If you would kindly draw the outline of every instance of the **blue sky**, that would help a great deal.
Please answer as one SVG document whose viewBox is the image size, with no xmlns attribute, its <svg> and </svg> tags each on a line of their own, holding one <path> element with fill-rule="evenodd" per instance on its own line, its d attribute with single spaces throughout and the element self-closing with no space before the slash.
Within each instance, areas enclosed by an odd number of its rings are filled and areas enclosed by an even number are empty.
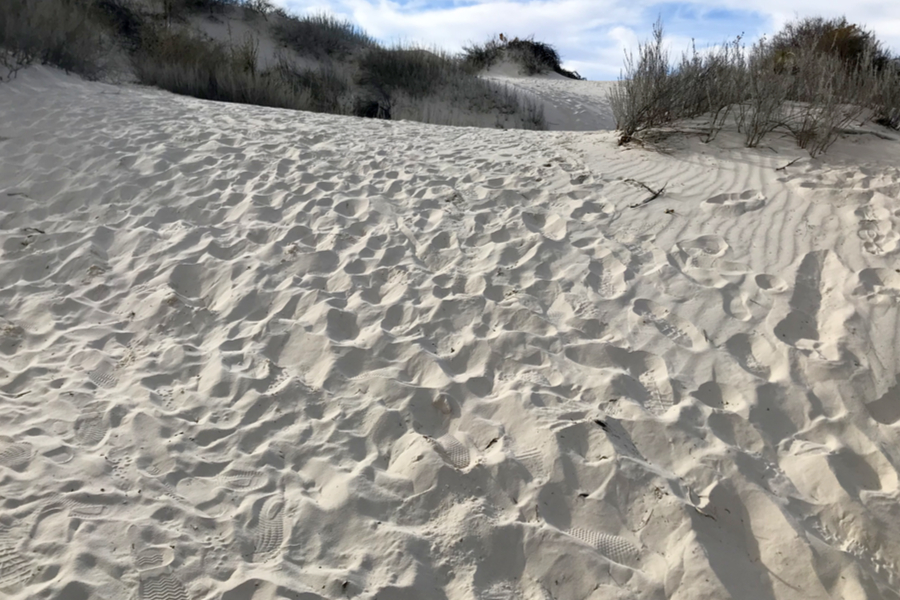
<svg viewBox="0 0 900 600">
<path fill-rule="evenodd" d="M 864 24 L 896 52 L 900 53 L 900 0 L 861 0 L 850 3 L 833 0 L 698 0 L 694 2 L 659 2 L 650 0 L 277 0 L 293 13 L 328 12 L 356 23 L 371 35 L 384 42 L 400 41 L 457 51 L 470 42 L 482 42 L 500 33 L 510 36 L 529 37 L 554 45 L 564 58 L 564 66 L 594 80 L 614 79 L 620 74 L 624 49 L 635 50 L 639 40 L 647 40 L 656 16 L 662 16 L 671 51 L 678 52 L 687 48 L 693 37 L 699 48 L 720 43 L 744 32 L 747 42 L 778 30 L 781 25 L 797 16 L 846 16 L 851 22 Z"/>
</svg>

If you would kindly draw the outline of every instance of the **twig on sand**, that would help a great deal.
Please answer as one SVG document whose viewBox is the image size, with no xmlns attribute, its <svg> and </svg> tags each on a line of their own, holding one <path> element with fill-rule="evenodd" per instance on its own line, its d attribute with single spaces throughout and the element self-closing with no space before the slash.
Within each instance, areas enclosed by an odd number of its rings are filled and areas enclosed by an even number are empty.
<svg viewBox="0 0 900 600">
<path fill-rule="evenodd" d="M 668 182 L 659 190 L 655 190 L 642 182 L 632 179 L 626 179 L 625 182 L 638 184 L 652 194 L 650 197 L 637 204 L 630 205 L 630 208 L 636 208 L 644 205 L 654 200 L 663 194 L 667 188 Z"/>
<path fill-rule="evenodd" d="M 785 165 L 781 167 L 776 168 L 775 170 L 778 171 L 783 171 L 800 160 L 803 157 L 798 157 Z"/>
</svg>

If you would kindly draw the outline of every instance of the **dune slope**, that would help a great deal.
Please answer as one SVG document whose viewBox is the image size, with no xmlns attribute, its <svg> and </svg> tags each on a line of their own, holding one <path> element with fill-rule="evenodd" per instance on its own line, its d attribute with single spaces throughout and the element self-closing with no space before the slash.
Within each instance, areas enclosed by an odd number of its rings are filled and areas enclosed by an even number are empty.
<svg viewBox="0 0 900 600">
<path fill-rule="evenodd" d="M 144 88 L 98 85 L 35 67 L 0 89 L 0 595 L 6 598 L 179 600 L 364 599 L 871 599 L 900 597 L 900 404 L 898 334 L 900 191 L 897 142 L 854 135 L 821 161 L 804 159 L 778 170 L 800 153 L 788 143 L 748 151 L 725 134 L 712 146 L 685 139 L 665 153 L 616 146 L 613 133 L 498 131 L 367 120 L 205 102 Z M 641 183 L 667 191 L 653 201 Z"/>
</svg>

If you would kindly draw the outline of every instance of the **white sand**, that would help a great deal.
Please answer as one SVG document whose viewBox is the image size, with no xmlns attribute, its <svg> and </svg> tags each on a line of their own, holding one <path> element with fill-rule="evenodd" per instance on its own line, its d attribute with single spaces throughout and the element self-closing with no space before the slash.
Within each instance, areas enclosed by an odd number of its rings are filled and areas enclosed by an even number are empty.
<svg viewBox="0 0 900 600">
<path fill-rule="evenodd" d="M 776 170 L 804 152 L 774 137 L 771 149 L 748 150 L 726 132 L 712 145 L 672 137 L 668 154 L 616 146 L 614 134 L 499 131 L 374 121 L 205 102 L 153 90 L 91 83 L 35 67 L 0 89 L 0 596 L 12 600 L 525 599 L 875 599 L 900 597 L 900 400 L 898 347 L 900 142 L 861 136 L 842 141 L 825 157 Z M 630 179 L 667 188 L 666 195 L 635 209 L 649 194 Z"/>
<path fill-rule="evenodd" d="M 608 93 L 615 82 L 581 81 L 574 80 L 553 72 L 531 76 L 524 76 L 521 72 L 521 67 L 508 61 L 501 61 L 484 72 L 484 77 L 515 89 L 536 101 L 543 107 L 547 130 L 553 131 L 594 131 L 615 129 L 615 120 L 607 99 Z"/>
</svg>

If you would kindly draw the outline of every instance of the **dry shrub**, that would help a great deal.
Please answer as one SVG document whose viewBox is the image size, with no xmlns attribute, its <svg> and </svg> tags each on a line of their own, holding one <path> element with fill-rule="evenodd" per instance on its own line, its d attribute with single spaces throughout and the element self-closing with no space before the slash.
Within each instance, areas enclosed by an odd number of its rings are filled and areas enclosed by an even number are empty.
<svg viewBox="0 0 900 600">
<path fill-rule="evenodd" d="M 653 26 L 653 36 L 650 42 L 639 44 L 637 59 L 630 53 L 626 52 L 624 74 L 610 92 L 609 99 L 618 129 L 621 133 L 620 141 L 626 142 L 639 132 L 668 123 L 678 118 L 673 112 L 674 102 L 673 80 L 669 75 L 670 71 L 668 54 L 663 45 L 663 27 L 660 19 Z"/>
<path fill-rule="evenodd" d="M 793 135 L 798 144 L 814 156 L 826 151 L 836 140 L 843 129 L 870 109 L 877 122 L 894 127 L 900 126 L 900 70 L 870 33 L 843 20 L 804 19 L 789 25 L 771 40 L 763 38 L 746 51 L 739 39 L 716 50 L 701 54 L 694 48 L 683 56 L 680 64 L 671 66 L 664 48 L 661 23 L 655 23 L 652 41 L 640 45 L 637 59 L 626 53 L 625 71 L 609 97 L 623 143 L 650 129 L 682 119 L 708 114 L 710 118 L 707 140 L 714 138 L 732 111 L 736 116 L 738 130 L 744 134 L 747 147 L 757 146 L 771 132 L 781 128 Z"/>
</svg>

